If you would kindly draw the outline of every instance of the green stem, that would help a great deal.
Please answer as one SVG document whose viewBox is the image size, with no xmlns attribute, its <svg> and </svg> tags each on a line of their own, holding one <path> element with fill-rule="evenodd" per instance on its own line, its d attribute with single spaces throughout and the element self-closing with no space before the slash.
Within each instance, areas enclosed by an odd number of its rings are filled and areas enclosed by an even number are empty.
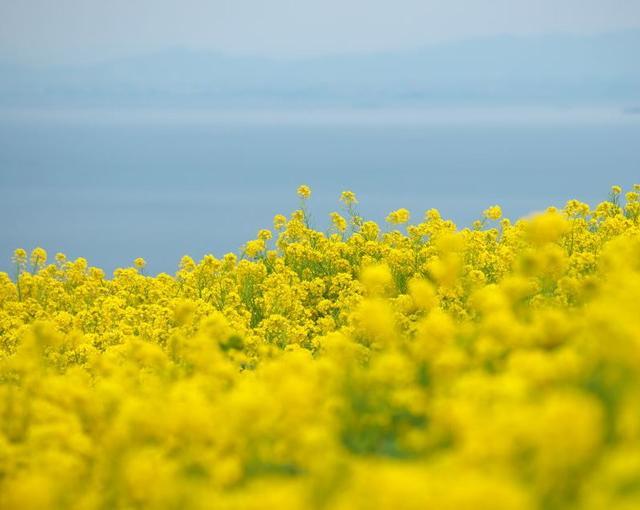
<svg viewBox="0 0 640 510">
<path fill-rule="evenodd" d="M 20 283 L 20 277 L 21 273 L 20 268 L 20 264 L 16 262 L 16 283 L 18 295 L 18 298 L 21 303 L 22 299 L 22 293 Z"/>
</svg>

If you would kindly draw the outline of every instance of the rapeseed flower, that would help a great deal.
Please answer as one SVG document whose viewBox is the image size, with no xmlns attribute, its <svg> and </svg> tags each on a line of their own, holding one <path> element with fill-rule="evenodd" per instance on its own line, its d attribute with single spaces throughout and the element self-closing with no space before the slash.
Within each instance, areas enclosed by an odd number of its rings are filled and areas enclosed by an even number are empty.
<svg viewBox="0 0 640 510">
<path fill-rule="evenodd" d="M 358 203 L 358 201 L 354 192 L 350 191 L 343 191 L 340 197 L 340 201 L 346 205 L 348 207 Z"/>
<path fill-rule="evenodd" d="M 402 208 L 397 210 L 390 213 L 386 218 L 387 222 L 395 225 L 407 223 L 410 218 L 410 213 L 406 208 Z"/>
<path fill-rule="evenodd" d="M 311 197 L 311 189 L 306 185 L 302 185 L 298 187 L 297 192 L 298 196 L 302 199 L 305 200 Z"/>
<path fill-rule="evenodd" d="M 346 219 L 336 212 L 333 212 L 329 214 L 333 225 L 339 233 L 340 232 L 345 232 L 347 228 L 347 223 Z"/>
<path fill-rule="evenodd" d="M 347 214 L 332 213 L 328 233 L 311 228 L 305 204 L 312 190 L 300 186 L 301 210 L 273 218 L 273 231 L 264 229 L 237 254 L 182 258 L 174 275 L 145 276 L 143 258 L 109 276 L 86 260 L 57 255 L 51 264 L 44 249 L 14 251 L 14 273 L 0 273 L 0 509 L 205 508 L 377 509 L 397 508 L 476 509 L 634 509 L 640 507 L 640 335 L 637 325 L 640 280 L 640 185 L 628 192 L 613 186 L 609 199 L 593 206 L 577 200 L 513 222 L 503 217 L 500 206 L 488 207 L 473 228 L 459 228 L 434 208 L 427 211 L 422 221 L 411 225 L 408 209 L 393 211 L 386 220 L 407 230 L 387 230 L 355 213 L 356 195 L 345 190 L 339 197 Z"/>
<path fill-rule="evenodd" d="M 483 216 L 488 219 L 491 220 L 499 220 L 502 216 L 502 210 L 500 206 L 496 205 L 490 207 L 483 212 Z"/>
</svg>

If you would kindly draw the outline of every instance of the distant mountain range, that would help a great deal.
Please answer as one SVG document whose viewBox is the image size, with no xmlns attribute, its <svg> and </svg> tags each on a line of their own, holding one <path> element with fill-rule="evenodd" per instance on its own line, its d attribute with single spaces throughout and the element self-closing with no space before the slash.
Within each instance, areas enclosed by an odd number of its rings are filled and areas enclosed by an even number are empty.
<svg viewBox="0 0 640 510">
<path fill-rule="evenodd" d="M 632 110 L 640 105 L 640 29 L 592 36 L 551 35 L 524 37 L 495 37 L 444 44 L 408 51 L 283 60 L 253 57 L 232 57 L 208 52 L 173 49 L 153 54 L 88 65 L 66 66 L 27 66 L 0 60 L 0 108 L 50 107 L 206 107 L 210 108 L 301 107 L 394 107 L 459 105 L 543 105 L 550 106 L 613 105 Z"/>
</svg>

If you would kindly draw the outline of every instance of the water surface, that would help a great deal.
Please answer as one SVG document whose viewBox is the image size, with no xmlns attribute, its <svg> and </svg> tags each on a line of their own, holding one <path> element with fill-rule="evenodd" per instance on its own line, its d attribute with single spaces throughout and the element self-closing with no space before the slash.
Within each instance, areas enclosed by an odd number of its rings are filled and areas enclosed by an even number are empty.
<svg viewBox="0 0 640 510">
<path fill-rule="evenodd" d="M 606 198 L 610 184 L 628 186 L 640 180 L 640 116 L 596 111 L 522 112 L 524 111 L 422 113 L 346 112 L 276 114 L 272 112 L 212 115 L 205 112 L 37 112 L 0 114 L 0 270 L 11 270 L 10 259 L 13 248 L 41 245 L 51 253 L 62 251 L 71 257 L 85 256 L 90 263 L 110 271 L 140 256 L 147 258 L 150 272 L 173 272 L 183 253 L 198 257 L 210 252 L 218 255 L 237 250 L 261 228 L 269 227 L 273 214 L 290 212 L 299 205 L 294 189 L 302 182 L 314 188 L 310 205 L 315 225 L 325 228 L 327 213 L 340 207 L 337 198 L 343 188 L 357 192 L 365 216 L 381 221 L 390 210 L 407 206 L 417 218 L 431 206 L 466 226 L 486 207 L 499 202 L 508 216 L 515 218 L 574 197 L 594 202 Z"/>
</svg>

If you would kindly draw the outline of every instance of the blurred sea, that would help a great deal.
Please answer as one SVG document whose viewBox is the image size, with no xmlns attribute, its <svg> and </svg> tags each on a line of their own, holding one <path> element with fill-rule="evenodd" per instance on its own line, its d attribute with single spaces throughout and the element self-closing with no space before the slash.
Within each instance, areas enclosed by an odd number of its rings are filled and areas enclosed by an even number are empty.
<svg viewBox="0 0 640 510">
<path fill-rule="evenodd" d="M 235 252 L 261 228 L 270 228 L 274 213 L 289 213 L 299 205 L 294 189 L 303 182 L 314 189 L 310 204 L 313 224 L 325 229 L 329 211 L 339 210 L 338 194 L 346 188 L 357 192 L 362 215 L 382 222 L 388 211 L 407 206 L 418 221 L 426 209 L 434 207 L 463 226 L 471 223 L 488 205 L 501 204 L 507 216 L 515 218 L 574 197 L 593 202 L 605 199 L 612 183 L 628 187 L 640 180 L 640 115 L 612 110 L 509 110 L 255 112 L 157 111 L 0 112 L 0 271 L 12 271 L 10 258 L 14 248 L 43 246 L 52 257 L 59 250 L 73 258 L 81 256 L 108 271 L 130 264 L 138 255 L 147 259 L 149 272 L 174 272 L 181 256 Z"/>
</svg>

